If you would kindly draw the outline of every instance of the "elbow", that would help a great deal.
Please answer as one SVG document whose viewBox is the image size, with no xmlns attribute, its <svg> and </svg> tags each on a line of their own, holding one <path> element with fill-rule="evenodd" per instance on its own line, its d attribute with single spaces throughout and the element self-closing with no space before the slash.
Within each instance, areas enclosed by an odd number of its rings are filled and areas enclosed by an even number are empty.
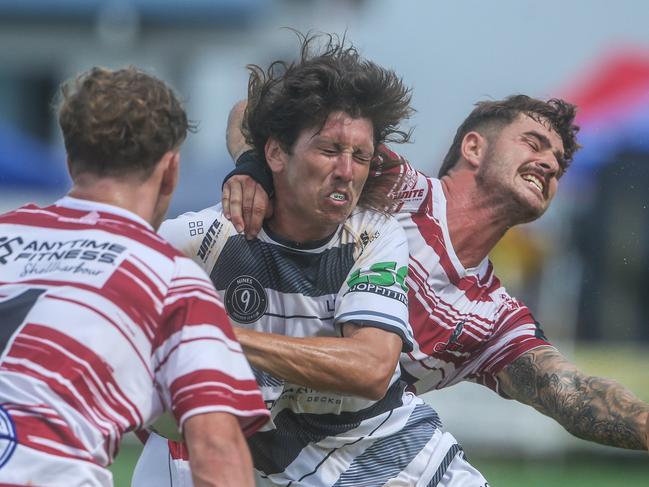
<svg viewBox="0 0 649 487">
<path fill-rule="evenodd" d="M 374 401 L 378 401 L 384 397 L 387 391 L 387 387 L 376 387 L 369 389 L 369 387 L 363 395 L 362 393 L 362 397 Z"/>
<path fill-rule="evenodd" d="M 384 397 L 390 384 L 390 381 L 394 373 L 394 369 L 390 371 L 378 371 L 374 370 L 365 377 L 360 379 L 362 381 L 361 388 L 358 393 L 361 397 L 374 401 L 378 401 Z"/>
</svg>

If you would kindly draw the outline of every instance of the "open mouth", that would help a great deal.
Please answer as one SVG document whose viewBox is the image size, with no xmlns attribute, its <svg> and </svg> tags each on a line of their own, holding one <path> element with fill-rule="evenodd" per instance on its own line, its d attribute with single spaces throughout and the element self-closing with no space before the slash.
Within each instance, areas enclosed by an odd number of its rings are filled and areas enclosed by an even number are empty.
<svg viewBox="0 0 649 487">
<path fill-rule="evenodd" d="M 525 174 L 521 176 L 530 186 L 534 188 L 542 195 L 544 194 L 544 181 L 539 177 L 533 174 Z"/>
<path fill-rule="evenodd" d="M 339 202 L 343 202 L 347 200 L 347 196 L 343 193 L 339 192 L 332 192 L 329 196 L 329 198 L 335 201 Z"/>
</svg>

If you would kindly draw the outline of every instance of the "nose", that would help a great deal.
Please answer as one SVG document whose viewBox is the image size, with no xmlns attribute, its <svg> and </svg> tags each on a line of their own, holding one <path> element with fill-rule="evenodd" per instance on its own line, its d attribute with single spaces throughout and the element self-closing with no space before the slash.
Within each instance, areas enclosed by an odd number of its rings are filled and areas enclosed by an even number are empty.
<svg viewBox="0 0 649 487">
<path fill-rule="evenodd" d="M 559 171 L 559 166 L 558 162 L 553 154 L 550 154 L 543 158 L 543 160 L 536 161 L 536 165 L 541 168 L 546 175 L 551 177 L 557 175 Z"/>
<path fill-rule="evenodd" d="M 352 167 L 353 165 L 352 154 L 345 153 L 341 153 L 337 159 L 336 164 L 334 170 L 334 176 L 338 179 L 345 181 L 351 181 L 352 177 Z"/>
</svg>

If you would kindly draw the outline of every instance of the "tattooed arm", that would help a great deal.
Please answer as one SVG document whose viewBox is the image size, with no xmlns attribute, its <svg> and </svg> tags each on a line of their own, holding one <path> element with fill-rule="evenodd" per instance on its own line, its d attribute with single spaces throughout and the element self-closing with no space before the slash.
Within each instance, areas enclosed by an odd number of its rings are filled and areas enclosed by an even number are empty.
<svg viewBox="0 0 649 487">
<path fill-rule="evenodd" d="M 531 406 L 560 423 L 568 432 L 580 438 L 611 446 L 638 450 L 647 449 L 649 429 L 649 405 L 641 401 L 616 381 L 584 374 L 552 347 L 542 347 L 527 352 L 500 372 L 498 378 L 502 390 L 512 398 Z"/>
</svg>

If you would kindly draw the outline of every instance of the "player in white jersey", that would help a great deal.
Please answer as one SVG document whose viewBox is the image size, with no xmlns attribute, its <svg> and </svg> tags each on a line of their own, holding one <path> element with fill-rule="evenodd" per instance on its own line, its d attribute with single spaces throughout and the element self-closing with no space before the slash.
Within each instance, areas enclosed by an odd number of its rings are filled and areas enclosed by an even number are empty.
<svg viewBox="0 0 649 487">
<path fill-rule="evenodd" d="M 396 217 L 406 232 L 410 253 L 408 280 L 410 320 L 415 338 L 414 350 L 402 355 L 401 362 L 405 377 L 417 393 L 446 387 L 465 380 L 478 382 L 489 387 L 504 397 L 518 400 L 553 418 L 575 436 L 603 444 L 632 449 L 647 449 L 649 429 L 649 407 L 615 381 L 586 375 L 567 360 L 550 344 L 526 306 L 509 295 L 496 276 L 487 255 L 510 227 L 539 218 L 549 205 L 557 189 L 558 182 L 578 148 L 574 125 L 575 107 L 555 98 L 547 102 L 520 95 L 498 101 L 480 102 L 459 128 L 437 179 L 423 175 L 386 147 L 379 149 L 379 157 L 386 160 L 401 160 L 402 181 L 395 194 L 398 203 Z M 244 168 L 237 168 L 224 188 L 224 197 L 232 197 L 231 214 L 235 225 L 245 230 L 249 238 L 255 237 L 260 225 L 257 215 L 267 212 L 269 185 L 265 183 L 267 191 L 253 190 L 247 174 L 254 174 L 258 181 L 264 181 L 263 174 L 250 157 Z"/>
<path fill-rule="evenodd" d="M 252 483 L 250 456 L 242 432 L 253 434 L 269 417 L 249 366 L 227 320 L 221 300 L 204 271 L 154 233 L 164 215 L 178 176 L 179 148 L 191 126 L 174 93 L 162 82 L 132 67 L 114 71 L 95 67 L 63 87 L 59 118 L 65 141 L 73 186 L 68 196 L 47 207 L 28 205 L 0 216 L 0 484 L 5 485 L 74 486 L 113 485 L 109 469 L 124 433 L 144 428 L 168 409 L 173 413 L 187 440 L 197 485 L 215 485 L 215 481 L 244 486 Z"/>
<path fill-rule="evenodd" d="M 248 241 L 236 231 L 219 206 L 163 223 L 160 231 L 186 253 L 210 271 L 211 278 L 223 296 L 228 313 L 247 356 L 259 373 L 259 379 L 272 412 L 272 422 L 249 440 L 259 485 L 328 486 L 431 485 L 446 485 L 460 477 L 477 486 L 487 484 L 480 474 L 465 461 L 453 436 L 440 431 L 436 412 L 411 393 L 405 391 L 398 364 L 401 351 L 410 351 L 412 335 L 408 324 L 405 280 L 408 254 L 404 232 L 392 218 L 379 211 L 388 201 L 387 194 L 396 179 L 377 176 L 369 186 L 364 187 L 376 145 L 396 133 L 400 120 L 409 113 L 409 94 L 394 73 L 362 60 L 354 49 L 331 41 L 320 55 L 310 56 L 308 40 L 304 42 L 301 60 L 281 71 L 253 69 L 245 119 L 246 139 L 268 163 L 277 192 L 275 209 L 258 239 Z M 156 465 L 155 451 L 161 459 L 169 454 L 153 436 L 135 472 L 143 480 Z M 236 115 L 228 139 L 232 154 L 240 154 L 247 144 L 240 135 Z M 183 465 L 178 461 L 174 475 L 178 475 Z"/>
</svg>

